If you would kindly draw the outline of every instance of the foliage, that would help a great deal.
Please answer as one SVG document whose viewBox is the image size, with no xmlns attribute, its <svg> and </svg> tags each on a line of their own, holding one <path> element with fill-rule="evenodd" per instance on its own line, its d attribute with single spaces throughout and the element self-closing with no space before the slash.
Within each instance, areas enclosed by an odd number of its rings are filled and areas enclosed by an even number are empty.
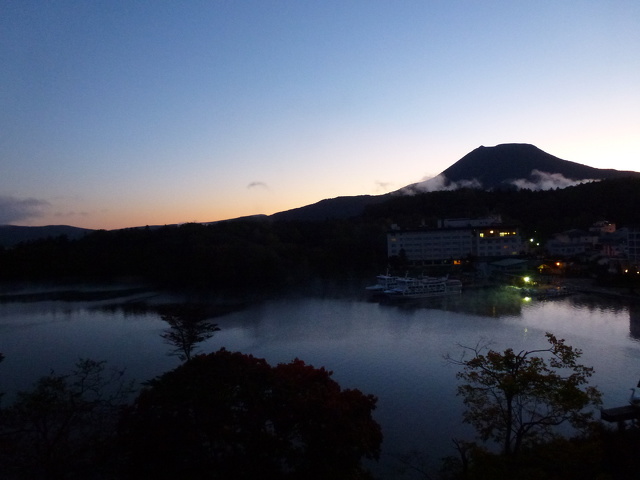
<svg viewBox="0 0 640 480">
<path fill-rule="evenodd" d="M 563 340 L 546 333 L 550 348 L 516 352 L 511 347 L 502 352 L 492 350 L 482 353 L 485 349 L 478 345 L 474 347 L 463 346 L 464 352 L 471 352 L 473 358 L 455 360 L 448 356 L 449 362 L 463 367 L 456 377 L 463 382 L 458 388 L 458 394 L 463 397 L 465 406 L 464 421 L 472 425 L 483 441 L 492 440 L 501 445 L 502 453 L 507 456 L 519 453 L 522 447 L 533 445 L 537 442 L 554 438 L 555 428 L 566 422 L 578 429 L 587 429 L 593 414 L 586 407 L 599 405 L 601 394 L 595 387 L 586 386 L 593 372 L 592 368 L 577 364 L 582 352 L 565 344 Z"/>
<path fill-rule="evenodd" d="M 450 457 L 445 460 L 440 478 L 444 480 L 511 480 L 515 478 L 519 480 L 601 480 L 609 478 L 606 465 L 603 464 L 603 445 L 599 438 L 590 435 L 577 438 L 556 438 L 548 442 L 537 444 L 515 456 L 497 455 L 474 443 L 469 443 L 459 446 L 459 457 Z"/>
<path fill-rule="evenodd" d="M 32 391 L 19 392 L 14 403 L 2 411 L 0 418 L 0 462 L 3 478 L 48 479 L 59 479 L 71 474 L 76 477 L 86 477 L 95 470 L 110 447 L 109 442 L 115 430 L 118 412 L 131 392 L 131 384 L 123 382 L 123 371 L 106 372 L 105 361 L 79 360 L 72 374 L 62 375 L 53 373 L 38 380 Z"/>
<path fill-rule="evenodd" d="M 129 474 L 136 478 L 197 478 L 238 479 L 270 478 L 289 479 L 341 479 L 366 478 L 366 472 L 360 463 L 363 458 L 378 458 L 382 436 L 379 425 L 370 417 L 377 398 L 354 390 L 343 390 L 331 377 L 331 372 L 309 366 L 299 360 L 271 367 L 265 360 L 223 349 L 212 354 L 195 356 L 192 360 L 149 382 L 125 416 L 122 425 L 122 437 L 129 461 Z"/>
<path fill-rule="evenodd" d="M 182 361 L 187 361 L 191 360 L 193 350 L 195 349 L 197 344 L 202 342 L 212 337 L 215 332 L 220 330 L 216 324 L 211 323 L 208 319 L 205 311 L 197 307 L 192 307 L 185 305 L 173 307 L 161 314 L 161 318 L 169 324 L 170 328 L 164 331 L 161 335 L 165 342 L 175 347 L 171 354 L 178 356 Z"/>
<path fill-rule="evenodd" d="M 17 245 L 0 253 L 0 279 L 7 280 L 61 278 L 88 278 L 92 279 L 139 278 L 163 287 L 178 288 L 184 287 L 242 291 L 271 290 L 299 284 L 312 278 L 353 276 L 359 272 L 376 272 L 386 264 L 386 224 L 342 221 L 310 222 L 277 222 L 255 219 L 223 222 L 212 224 L 188 224 L 155 228 L 137 228 L 108 231 L 95 231 L 78 240 L 69 240 L 63 237 L 46 239 Z"/>
<path fill-rule="evenodd" d="M 369 219 L 386 218 L 394 223 L 409 227 L 424 223 L 435 226 L 437 219 L 462 217 L 469 218 L 486 216 L 490 214 L 500 214 L 506 222 L 515 222 L 523 226 L 527 235 L 537 232 L 535 236 L 543 241 L 555 233 L 574 228 L 585 228 L 597 221 L 605 219 L 622 226 L 637 224 L 640 220 L 637 208 L 633 207 L 640 201 L 640 178 L 621 178 L 583 184 L 562 189 L 543 191 L 519 190 L 498 190 L 488 191 L 477 189 L 461 189 L 454 191 L 443 191 L 392 197 L 386 202 L 367 207 L 364 217 Z"/>
</svg>

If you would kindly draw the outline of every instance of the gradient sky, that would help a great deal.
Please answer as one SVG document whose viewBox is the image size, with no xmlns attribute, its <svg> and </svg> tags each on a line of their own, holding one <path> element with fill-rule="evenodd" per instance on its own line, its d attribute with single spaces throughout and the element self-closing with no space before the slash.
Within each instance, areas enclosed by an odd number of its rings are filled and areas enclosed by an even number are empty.
<svg viewBox="0 0 640 480">
<path fill-rule="evenodd" d="M 256 214 L 269 214 L 343 195 L 382 194 L 438 174 L 476 147 L 515 142 L 530 143 L 557 157 L 600 168 L 640 171 L 640 1 L 518 1 L 392 0 L 188 1 L 0 1 L 0 224 L 29 225 L 63 224 L 104 229 L 198 221 L 205 222 Z"/>
</svg>

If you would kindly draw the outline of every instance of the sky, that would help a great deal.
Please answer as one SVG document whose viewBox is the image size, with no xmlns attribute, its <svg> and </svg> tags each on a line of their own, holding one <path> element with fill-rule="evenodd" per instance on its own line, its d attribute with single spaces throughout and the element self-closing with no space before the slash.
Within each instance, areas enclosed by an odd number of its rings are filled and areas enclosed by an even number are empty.
<svg viewBox="0 0 640 480">
<path fill-rule="evenodd" d="M 640 171 L 640 3 L 636 0 L 468 1 L 446 0 L 352 0 L 64 1 L 0 0 L 0 225 L 67 225 L 98 229 L 215 221 L 249 215 L 275 213 L 339 196 L 387 193 L 439 174 L 475 148 L 506 143 L 530 143 L 560 158 L 599 168 Z"/>
</svg>

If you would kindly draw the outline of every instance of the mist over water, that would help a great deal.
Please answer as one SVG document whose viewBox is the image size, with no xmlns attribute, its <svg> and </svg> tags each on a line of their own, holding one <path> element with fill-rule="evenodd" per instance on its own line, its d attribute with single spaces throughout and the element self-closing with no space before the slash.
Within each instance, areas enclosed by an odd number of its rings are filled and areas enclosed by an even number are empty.
<svg viewBox="0 0 640 480">
<path fill-rule="evenodd" d="M 203 353 L 225 348 L 261 357 L 274 364 L 299 358 L 316 367 L 326 366 L 343 388 L 356 388 L 379 397 L 375 416 L 385 435 L 380 471 L 390 476 L 395 467 L 395 455 L 413 450 L 424 451 L 436 465 L 439 458 L 452 453 L 451 437 L 471 439 L 473 431 L 461 423 L 462 402 L 456 395 L 456 368 L 444 362 L 443 355 L 460 353 L 459 345 L 473 345 L 487 340 L 496 351 L 511 347 L 516 350 L 546 347 L 544 333 L 548 330 L 584 352 L 583 363 L 597 370 L 591 382 L 603 390 L 605 408 L 624 404 L 640 376 L 640 341 L 638 337 L 640 310 L 636 305 L 580 295 L 543 302 L 527 302 L 511 290 L 464 291 L 461 296 L 435 299 L 420 303 L 392 305 L 367 300 L 362 294 L 343 291 L 336 294 L 285 296 L 255 303 L 212 320 L 222 329 L 198 348 Z M 155 310 L 142 308 L 182 300 L 149 293 L 140 293 L 117 299 L 78 302 L 64 301 L 0 302 L 0 351 L 7 356 L 0 366 L 0 389 L 9 392 L 3 403 L 7 404 L 13 391 L 28 388 L 38 376 L 69 371 L 78 358 L 104 359 L 117 368 L 126 368 L 128 376 L 142 382 L 179 365 L 178 358 L 167 355 L 170 349 L 159 335 L 168 327 Z"/>
</svg>

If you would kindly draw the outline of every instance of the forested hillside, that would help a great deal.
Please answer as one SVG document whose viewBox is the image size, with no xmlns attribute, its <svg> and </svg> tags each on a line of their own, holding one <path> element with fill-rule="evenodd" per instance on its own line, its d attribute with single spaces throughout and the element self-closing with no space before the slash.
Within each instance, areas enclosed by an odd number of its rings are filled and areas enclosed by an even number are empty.
<svg viewBox="0 0 640 480">
<path fill-rule="evenodd" d="M 472 218 L 495 214 L 502 214 L 503 221 L 519 223 L 525 233 L 535 231 L 541 239 L 545 240 L 554 233 L 573 228 L 587 228 L 597 220 L 607 220 L 621 226 L 640 223 L 640 178 L 622 178 L 589 183 L 562 189 L 544 191 L 516 190 L 511 189 L 492 191 L 486 191 L 478 189 L 464 189 L 453 191 L 445 191 L 394 197 L 382 204 L 369 206 L 364 217 L 372 220 L 387 219 L 404 227 L 423 223 L 434 226 L 438 218 Z"/>
<path fill-rule="evenodd" d="M 473 217 L 500 214 L 505 222 L 519 223 L 525 235 L 534 234 L 543 242 L 553 233 L 572 228 L 586 228 L 598 220 L 607 220 L 622 226 L 640 223 L 640 179 L 629 178 L 602 181 L 551 191 L 486 191 L 469 189 L 393 197 L 384 203 L 368 206 L 363 215 L 346 220 L 327 220 L 319 222 L 281 221 L 261 217 L 222 222 L 208 225 L 199 224 L 93 232 L 80 239 L 71 240 L 64 236 L 25 243 L 9 248 L 0 249 L 0 280 L 75 279 L 107 279 L 134 277 L 169 287 L 189 286 L 256 289 L 295 285 L 316 278 L 346 278 L 372 275 L 386 267 L 386 232 L 392 223 L 407 227 L 423 224 L 435 226 L 438 218 Z"/>
<path fill-rule="evenodd" d="M 65 237 L 52 238 L 21 244 L 9 249 L 0 249 L 0 280 L 85 279 L 114 279 L 126 277 L 140 278 L 167 287 L 273 288 L 295 284 L 316 277 L 344 277 L 368 271 L 375 272 L 386 259 L 386 226 L 375 222 L 363 223 L 358 221 L 302 222 L 274 222 L 262 219 L 246 219 L 207 225 L 194 223 L 156 228 L 139 228 L 110 231 L 96 231 L 78 240 L 70 240 Z"/>
</svg>

